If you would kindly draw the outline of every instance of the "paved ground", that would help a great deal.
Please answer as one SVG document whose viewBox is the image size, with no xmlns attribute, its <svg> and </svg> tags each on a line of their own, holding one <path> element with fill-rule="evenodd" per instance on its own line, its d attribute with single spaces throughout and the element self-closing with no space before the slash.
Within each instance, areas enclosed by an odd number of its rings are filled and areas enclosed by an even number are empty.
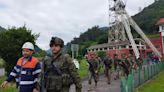
<svg viewBox="0 0 164 92">
<path fill-rule="evenodd" d="M 108 85 L 104 76 L 103 74 L 102 77 L 101 75 L 97 86 L 98 87 L 94 87 L 94 84 L 92 84 L 92 90 L 91 91 L 87 91 L 88 87 L 88 80 L 84 80 L 82 84 L 83 85 L 82 92 L 121 92 L 120 85 L 120 80 L 113 80 L 113 77 L 111 83 L 112 84 Z M 75 92 L 75 89 L 73 85 L 72 88 L 71 87 L 70 92 Z"/>
<path fill-rule="evenodd" d="M 88 80 L 84 80 L 82 83 L 82 88 L 83 86 L 82 91 L 83 92 L 121 92 L 121 87 L 120 89 L 121 81 L 120 79 L 116 80 L 114 80 L 113 76 L 114 76 L 112 72 L 112 80 L 110 85 L 108 85 L 104 76 L 105 75 L 100 76 L 100 79 L 98 83 L 97 87 L 94 87 L 94 84 L 92 84 L 92 90 L 91 91 L 87 91 L 88 87 Z M 134 85 L 136 88 L 138 85 L 138 74 L 139 73 L 135 72 Z M 141 82 L 145 82 L 143 81 L 144 79 L 144 73 L 142 69 L 141 74 Z M 76 92 L 75 89 L 74 85 L 73 85 L 70 90 L 70 92 Z M 146 65 L 145 65 L 142 67 L 146 67 Z"/>
</svg>

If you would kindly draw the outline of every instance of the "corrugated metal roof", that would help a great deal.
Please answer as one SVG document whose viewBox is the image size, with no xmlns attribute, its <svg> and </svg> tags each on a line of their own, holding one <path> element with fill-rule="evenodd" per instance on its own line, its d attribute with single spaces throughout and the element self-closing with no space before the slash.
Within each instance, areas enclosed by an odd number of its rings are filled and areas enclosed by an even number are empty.
<svg viewBox="0 0 164 92">
<path fill-rule="evenodd" d="M 107 43 L 101 44 L 90 46 L 88 49 L 103 48 L 112 46 L 121 45 L 126 45 L 131 43 L 128 41 L 119 41 L 121 42 L 117 42 Z"/>
<path fill-rule="evenodd" d="M 117 42 L 107 43 L 95 45 L 89 47 L 86 49 L 91 49 L 104 48 L 112 46 L 114 46 L 118 45 L 116 46 L 121 45 L 130 45 L 130 43 L 127 39 L 127 41 L 123 41 Z M 150 40 L 152 43 L 156 42 L 161 41 L 160 38 L 151 38 Z M 140 39 L 133 39 L 136 40 L 142 40 Z"/>
</svg>

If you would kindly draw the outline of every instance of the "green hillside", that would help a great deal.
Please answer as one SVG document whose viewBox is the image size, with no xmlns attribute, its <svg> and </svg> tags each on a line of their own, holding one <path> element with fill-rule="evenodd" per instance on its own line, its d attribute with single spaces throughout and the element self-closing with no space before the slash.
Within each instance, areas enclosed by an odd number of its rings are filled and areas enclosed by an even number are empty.
<svg viewBox="0 0 164 92">
<path fill-rule="evenodd" d="M 159 0 L 145 8 L 139 13 L 134 16 L 132 16 L 133 18 L 141 28 L 144 32 L 145 33 L 149 36 L 147 37 L 156 38 L 154 37 L 159 37 L 158 32 L 158 27 L 155 25 L 158 20 L 163 17 L 164 17 L 164 0 Z M 108 35 L 108 27 L 103 27 L 95 26 L 91 28 L 90 28 L 85 32 L 81 34 L 78 38 L 74 38 L 71 42 L 67 44 L 67 46 L 69 49 L 68 51 L 70 52 L 70 44 L 72 43 L 81 45 L 80 46 L 80 52 L 78 52 L 82 55 L 84 55 L 86 51 L 86 48 L 92 45 L 97 44 L 106 43 L 108 38 L 107 39 Z M 135 36 L 136 37 L 137 37 L 136 33 Z"/>
<path fill-rule="evenodd" d="M 0 26 L 0 33 L 2 31 L 6 31 L 6 29 L 4 29 L 4 28 Z"/>
<path fill-rule="evenodd" d="M 155 25 L 158 20 L 163 17 L 164 17 L 164 0 L 159 0 L 145 8 L 139 13 L 134 16 L 132 16 L 133 18 L 145 33 L 149 35 L 149 37 L 154 37 L 152 38 L 157 37 L 158 37 L 158 35 L 154 35 L 152 36 L 152 34 L 157 33 L 158 33 L 158 26 Z M 74 38 L 72 41 L 67 44 L 67 46 L 69 49 L 68 51 L 70 52 L 70 44 L 72 43 L 81 45 L 80 46 L 80 54 L 83 55 L 85 54 L 86 50 L 86 48 L 92 45 L 104 43 L 106 43 L 108 39 L 107 40 L 108 34 L 108 27 L 103 27 L 95 26 L 93 27 L 87 29 L 89 30 L 85 30 L 87 31 L 83 33 L 78 37 Z M 5 29 L 4 28 L 0 26 L 0 32 L 7 30 Z M 44 51 L 43 51 L 37 47 L 37 52 L 43 52 L 44 54 Z M 41 56 L 37 54 L 36 56 Z"/>
<path fill-rule="evenodd" d="M 147 7 L 144 9 L 143 10 L 143 11 L 139 13 L 134 16 L 133 17 L 133 18 L 137 23 L 144 31 L 146 33 L 157 33 L 158 31 L 158 26 L 156 24 L 159 19 L 163 17 L 164 17 L 164 0 L 159 0 L 157 1 L 151 5 Z"/>
</svg>

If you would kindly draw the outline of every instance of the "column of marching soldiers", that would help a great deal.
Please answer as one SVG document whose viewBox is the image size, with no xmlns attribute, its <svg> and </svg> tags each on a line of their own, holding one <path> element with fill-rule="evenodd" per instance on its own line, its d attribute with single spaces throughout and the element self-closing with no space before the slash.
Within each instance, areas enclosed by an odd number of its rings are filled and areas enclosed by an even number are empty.
<svg viewBox="0 0 164 92">
<path fill-rule="evenodd" d="M 88 91 L 92 90 L 92 79 L 94 79 L 95 87 L 93 88 L 96 88 L 98 83 L 99 77 L 99 75 L 102 69 L 100 68 L 104 68 L 104 74 L 106 78 L 107 82 L 107 84 L 109 84 L 110 86 L 112 78 L 114 78 L 114 80 L 116 80 L 120 78 L 121 76 L 125 76 L 123 77 L 127 78 L 132 69 L 136 70 L 136 72 L 139 66 L 142 69 L 143 60 L 141 58 L 135 59 L 130 53 L 129 55 L 123 54 L 121 55 L 121 59 L 120 57 L 119 59 L 117 54 L 114 54 L 114 58 L 110 58 L 112 57 L 108 54 L 106 54 L 106 56 L 102 58 L 103 57 L 98 57 L 98 55 L 95 55 L 93 52 L 88 59 L 87 57 L 87 61 L 89 65 L 89 72 L 88 87 Z"/>
<path fill-rule="evenodd" d="M 51 52 L 53 52 L 51 54 L 47 54 L 47 56 L 43 58 L 42 62 L 41 62 L 36 58 L 32 56 L 35 50 L 34 49 L 34 45 L 30 42 L 25 42 L 22 47 L 22 57 L 19 58 L 17 62 L 7 79 L 1 84 L 1 88 L 0 90 L 6 87 L 8 83 L 15 79 L 16 83 L 16 87 L 17 87 L 19 92 L 69 92 L 70 88 L 72 84 L 75 84 L 75 88 L 76 92 L 82 92 L 82 84 L 78 70 L 73 62 L 72 58 L 67 54 L 62 53 L 62 52 L 64 45 L 64 41 L 60 38 L 56 37 L 52 37 L 49 44 Z M 118 77 L 123 76 L 127 77 L 133 68 L 137 70 L 137 66 L 143 67 L 142 66 L 142 61 L 144 61 L 140 58 L 136 59 L 134 59 L 132 55 L 125 56 L 127 55 L 125 54 L 124 53 L 120 59 L 117 54 L 115 54 L 113 60 L 111 57 L 107 52 L 105 56 L 106 57 L 98 57 L 98 55 L 92 54 L 87 58 L 89 75 L 88 82 L 88 91 L 91 90 L 92 79 L 94 79 L 95 84 L 95 88 L 96 88 L 99 80 L 99 73 L 100 75 L 102 69 L 100 68 L 104 67 L 104 72 L 107 80 L 107 84 L 111 84 L 111 78 L 114 77 L 115 80 L 120 78 Z M 112 68 L 114 65 L 114 72 Z M 111 76 L 112 74 L 113 73 L 114 76 Z"/>
</svg>

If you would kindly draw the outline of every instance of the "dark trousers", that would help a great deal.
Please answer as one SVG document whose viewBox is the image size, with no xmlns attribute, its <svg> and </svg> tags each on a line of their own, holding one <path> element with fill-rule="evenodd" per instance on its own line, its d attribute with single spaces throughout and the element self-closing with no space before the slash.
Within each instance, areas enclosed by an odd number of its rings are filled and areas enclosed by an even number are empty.
<svg viewBox="0 0 164 92">
<path fill-rule="evenodd" d="M 89 71 L 89 77 L 88 84 L 91 84 L 92 82 L 92 77 L 94 80 L 95 84 L 97 84 L 98 78 L 98 74 L 95 73 L 91 71 Z"/>
<path fill-rule="evenodd" d="M 110 83 L 111 81 L 111 68 L 105 67 L 105 68 L 104 72 L 107 79 L 107 82 Z"/>
<path fill-rule="evenodd" d="M 63 88 L 59 91 L 59 90 L 52 89 L 48 89 L 47 92 L 65 92 L 69 92 L 70 86 L 68 87 L 61 87 Z"/>
<path fill-rule="evenodd" d="M 19 92 L 33 92 L 34 86 L 30 86 L 32 85 L 28 86 L 30 85 L 26 86 L 20 86 L 19 88 Z"/>
</svg>

